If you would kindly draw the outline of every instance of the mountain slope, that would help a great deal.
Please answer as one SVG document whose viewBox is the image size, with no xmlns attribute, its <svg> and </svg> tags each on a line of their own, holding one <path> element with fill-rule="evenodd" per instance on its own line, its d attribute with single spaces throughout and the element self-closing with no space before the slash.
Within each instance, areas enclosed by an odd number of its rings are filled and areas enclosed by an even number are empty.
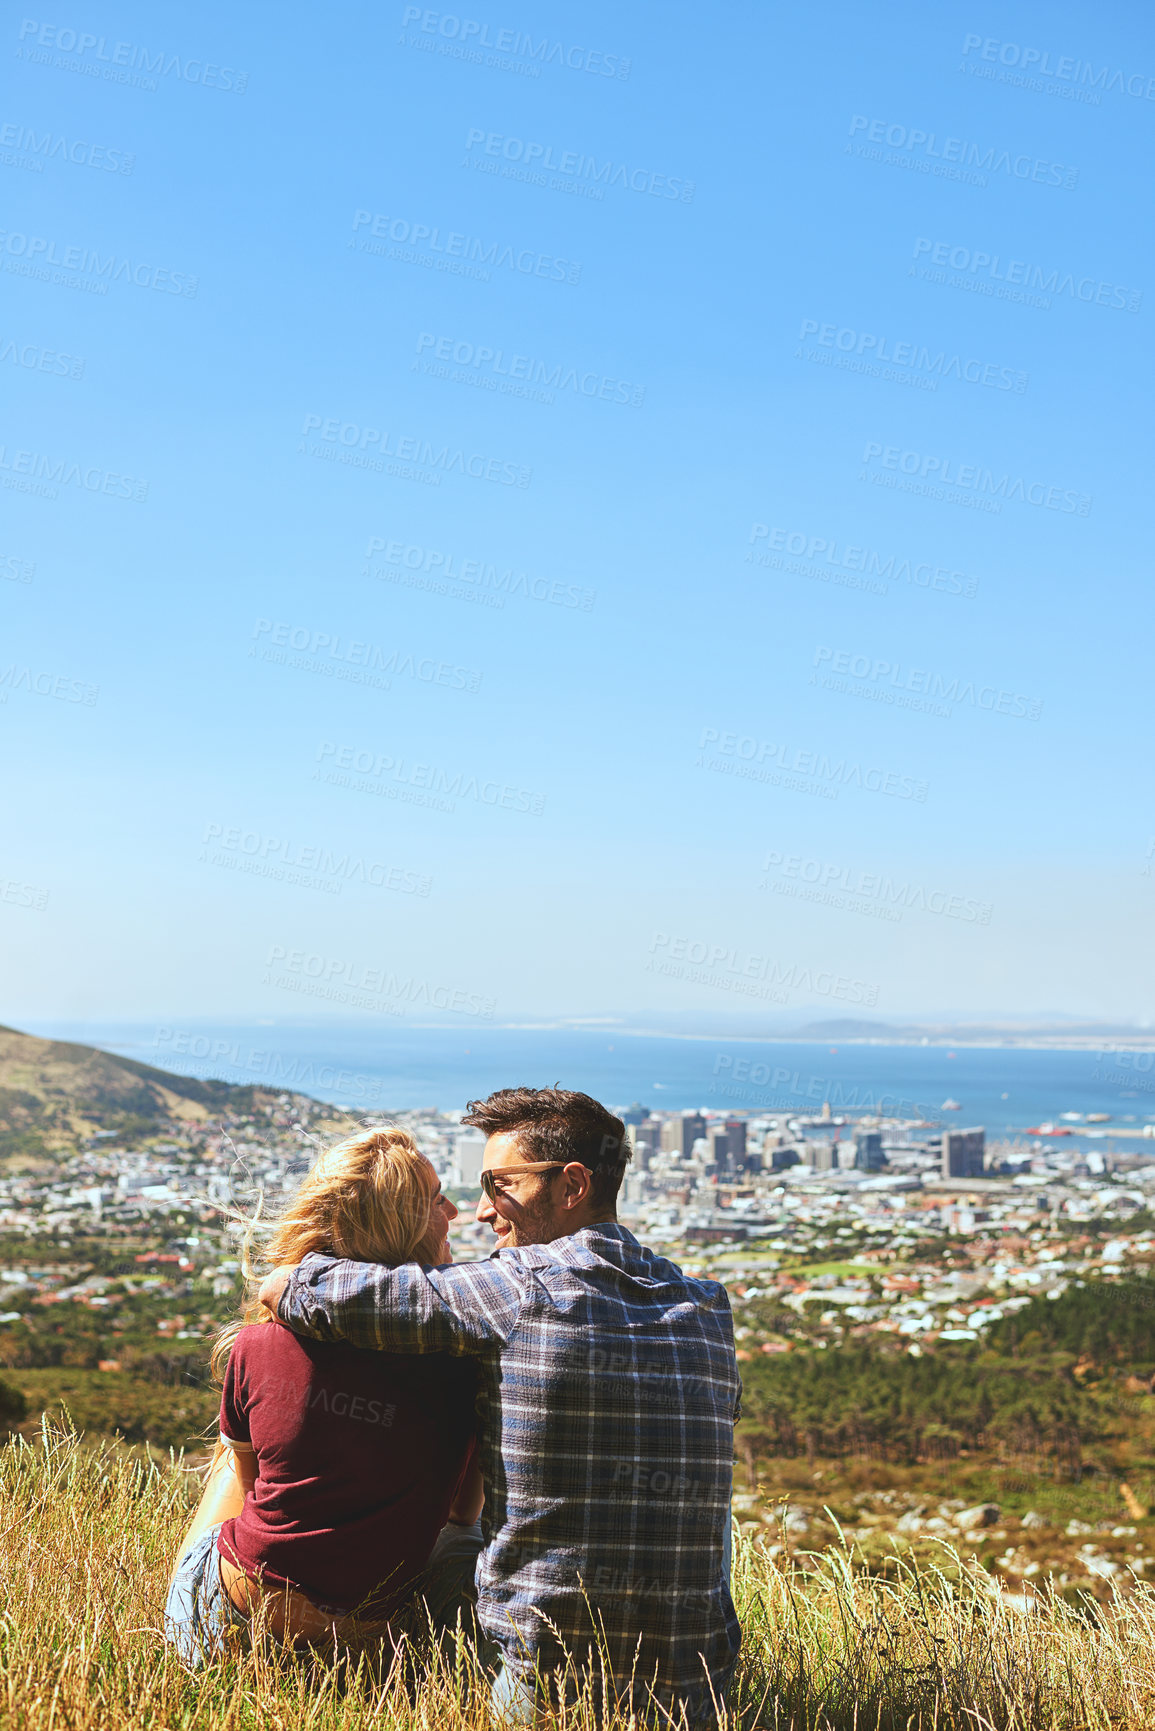
<svg viewBox="0 0 1155 1731">
<path fill-rule="evenodd" d="M 181 1076 L 84 1045 L 43 1039 L 0 1026 L 0 1162 L 15 1156 L 44 1158 L 73 1147 L 78 1139 L 102 1130 L 128 1134 L 178 1119 L 207 1122 L 226 1114 L 248 1115 L 277 1096 L 260 1088 Z"/>
</svg>

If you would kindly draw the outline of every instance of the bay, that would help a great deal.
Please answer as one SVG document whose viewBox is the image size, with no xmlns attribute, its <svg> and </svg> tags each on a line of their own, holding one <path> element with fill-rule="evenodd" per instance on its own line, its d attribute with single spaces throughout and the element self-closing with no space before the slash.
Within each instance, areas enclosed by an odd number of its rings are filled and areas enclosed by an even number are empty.
<svg viewBox="0 0 1155 1731">
<path fill-rule="evenodd" d="M 687 1036 L 631 1031 L 620 1026 L 476 1026 L 467 1028 L 249 1021 L 230 1023 L 191 1020 L 177 1024 L 76 1022 L 44 1024 L 28 1029 L 49 1037 L 78 1040 L 178 1073 L 297 1090 L 375 1117 L 408 1108 L 459 1109 L 500 1087 L 554 1085 L 583 1090 L 618 1108 L 638 1103 L 647 1109 L 819 1114 L 824 1102 L 852 1117 L 869 1112 L 960 1126 L 985 1125 L 989 1136 L 1016 1135 L 1042 1123 L 1059 1122 L 1061 1113 L 1111 1113 L 1111 1125 L 1096 1126 L 1092 1146 L 1116 1129 L 1138 1130 L 1155 1115 L 1155 1052 L 928 1046 Z M 1120 1149 L 1152 1147 L 1140 1140 L 1120 1137 Z M 943 1111 L 946 1100 L 958 1101 L 958 1110 Z M 1070 1124 L 1081 1141 L 1087 1127 Z"/>
</svg>

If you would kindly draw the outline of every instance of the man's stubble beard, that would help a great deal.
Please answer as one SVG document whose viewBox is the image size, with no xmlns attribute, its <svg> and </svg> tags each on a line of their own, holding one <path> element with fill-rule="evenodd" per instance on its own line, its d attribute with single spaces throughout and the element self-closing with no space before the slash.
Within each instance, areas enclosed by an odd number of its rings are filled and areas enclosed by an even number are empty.
<svg viewBox="0 0 1155 1731">
<path fill-rule="evenodd" d="M 545 1201 L 526 1204 L 518 1221 L 509 1220 L 509 1233 L 504 1242 L 508 1247 L 521 1247 L 548 1242 L 557 1234 L 553 1231 L 553 1210 Z"/>
</svg>

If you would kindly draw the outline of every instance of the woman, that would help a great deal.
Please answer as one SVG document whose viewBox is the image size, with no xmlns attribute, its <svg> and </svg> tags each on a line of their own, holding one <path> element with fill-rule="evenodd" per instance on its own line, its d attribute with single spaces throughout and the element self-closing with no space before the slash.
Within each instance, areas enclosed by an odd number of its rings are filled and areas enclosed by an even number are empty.
<svg viewBox="0 0 1155 1731">
<path fill-rule="evenodd" d="M 468 1581 L 480 1540 L 481 1483 L 473 1457 L 475 1383 L 472 1363 L 446 1355 L 389 1354 L 300 1338 L 281 1326 L 263 1306 L 250 1300 L 240 1321 L 221 1331 L 212 1354 L 213 1373 L 222 1381 L 221 1435 L 200 1502 L 173 1571 L 166 1609 L 166 1636 L 191 1666 L 216 1656 L 230 1628 L 240 1635 L 258 1609 L 264 1626 L 286 1643 L 372 1637 L 387 1632 L 389 1614 L 420 1584 L 431 1602 Z M 270 1264 L 297 1263 L 312 1252 L 397 1266 L 410 1260 L 434 1265 L 451 1260 L 447 1231 L 458 1210 L 442 1193 L 435 1171 L 404 1130 L 384 1127 L 351 1137 L 320 1157 L 275 1227 L 266 1252 Z M 446 1548 L 459 1559 L 454 1580 L 420 1578 L 446 1519 L 463 1531 Z"/>
</svg>

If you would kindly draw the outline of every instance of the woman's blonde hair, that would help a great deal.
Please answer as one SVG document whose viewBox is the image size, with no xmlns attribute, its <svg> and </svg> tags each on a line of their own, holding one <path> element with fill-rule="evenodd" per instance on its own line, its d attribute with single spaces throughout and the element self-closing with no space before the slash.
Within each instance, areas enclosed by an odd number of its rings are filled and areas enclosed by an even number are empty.
<svg viewBox="0 0 1155 1731">
<path fill-rule="evenodd" d="M 395 1266 L 408 1261 L 433 1262 L 439 1259 L 443 1245 L 440 1223 L 432 1222 L 432 1205 L 440 1187 L 437 1176 L 408 1131 L 391 1126 L 360 1132 L 321 1154 L 278 1219 L 272 1223 L 260 1260 L 267 1268 L 297 1264 L 310 1252 Z M 221 1330 L 214 1342 L 209 1361 L 214 1378 L 221 1382 L 233 1346 L 242 1326 L 273 1320 L 270 1312 L 258 1302 L 252 1289 L 261 1272 L 250 1264 L 250 1243 L 257 1224 L 253 1222 L 245 1239 L 244 1270 L 251 1286 L 240 1316 Z"/>
</svg>

